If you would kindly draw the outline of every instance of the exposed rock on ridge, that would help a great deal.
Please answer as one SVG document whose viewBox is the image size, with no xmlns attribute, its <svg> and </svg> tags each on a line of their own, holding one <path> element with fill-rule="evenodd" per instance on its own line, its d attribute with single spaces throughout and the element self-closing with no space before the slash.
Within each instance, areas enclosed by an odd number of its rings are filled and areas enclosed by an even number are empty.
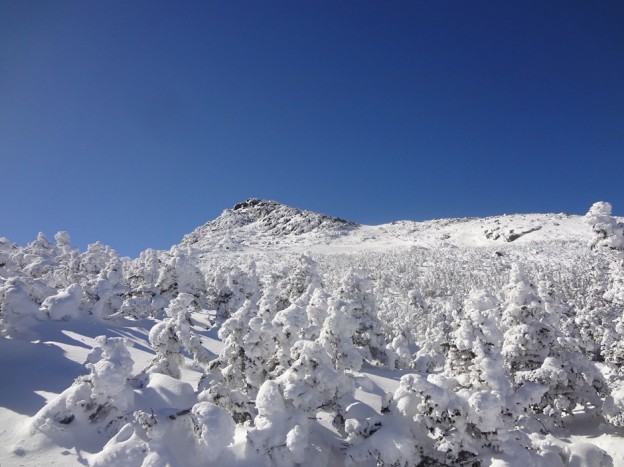
<svg viewBox="0 0 624 467">
<path fill-rule="evenodd" d="M 334 217 L 305 210 L 293 208 L 274 201 L 251 198 L 237 204 L 231 209 L 226 209 L 218 218 L 203 225 L 184 237 L 183 243 L 193 244 L 205 238 L 226 235 L 232 240 L 237 232 L 258 236 L 268 235 L 274 238 L 279 238 L 289 236 L 298 236 L 312 232 L 330 236 L 340 235 L 358 227 L 357 223 Z"/>
</svg>

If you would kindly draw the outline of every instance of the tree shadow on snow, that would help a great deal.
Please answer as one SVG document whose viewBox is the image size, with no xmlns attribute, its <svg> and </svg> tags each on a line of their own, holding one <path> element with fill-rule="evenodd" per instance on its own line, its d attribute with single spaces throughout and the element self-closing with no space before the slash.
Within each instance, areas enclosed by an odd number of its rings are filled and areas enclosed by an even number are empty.
<svg viewBox="0 0 624 467">
<path fill-rule="evenodd" d="M 55 393 L 60 393 L 72 384 L 73 380 L 86 372 L 84 366 L 65 357 L 64 349 L 50 343 L 30 342 L 14 339 L 0 338 L 0 367 L 4 376 L 0 381 L 0 406 L 24 415 L 32 416 L 45 405 L 46 399 L 34 391 L 43 391 Z"/>
</svg>

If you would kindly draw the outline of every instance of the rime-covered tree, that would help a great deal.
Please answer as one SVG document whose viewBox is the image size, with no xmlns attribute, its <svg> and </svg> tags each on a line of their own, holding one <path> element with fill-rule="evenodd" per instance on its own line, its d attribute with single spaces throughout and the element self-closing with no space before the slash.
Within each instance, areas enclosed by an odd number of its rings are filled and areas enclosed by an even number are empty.
<svg viewBox="0 0 624 467">
<path fill-rule="evenodd" d="M 360 325 L 351 313 L 350 304 L 338 299 L 329 299 L 328 315 L 323 324 L 318 341 L 331 358 L 336 368 L 340 371 L 359 371 L 362 365 L 363 358 L 359 350 L 354 343 L 354 337 Z"/>
<path fill-rule="evenodd" d="M 208 303 L 210 307 L 216 310 L 216 318 L 219 320 L 224 320 L 228 318 L 237 310 L 241 307 L 246 300 L 257 302 L 261 295 L 262 286 L 256 271 L 256 267 L 254 261 L 241 268 L 236 264 L 226 264 L 220 265 L 211 273 L 207 279 L 207 289 Z"/>
<path fill-rule="evenodd" d="M 224 346 L 218 357 L 210 362 L 207 370 L 200 381 L 199 388 L 202 393 L 202 399 L 211 401 L 229 411 L 237 423 L 252 420 L 256 413 L 253 402 L 258 389 L 275 366 L 275 347 L 271 322 L 260 315 L 257 304 L 247 300 L 240 309 L 224 322 L 219 331 L 219 338 L 223 341 Z"/>
<path fill-rule="evenodd" d="M 590 242 L 591 249 L 600 248 L 607 248 L 613 250 L 624 250 L 624 225 L 616 220 L 612 215 L 612 207 L 610 203 L 606 202 L 596 202 L 591 207 L 584 219 L 586 224 L 590 226 L 593 234 L 593 238 Z"/>
<path fill-rule="evenodd" d="M 314 420 L 319 411 L 341 413 L 343 406 L 343 399 L 353 394 L 353 385 L 351 380 L 335 369 L 333 363 L 323 347 L 314 341 L 301 340 L 295 343 L 292 349 L 292 364 L 278 379 L 265 381 L 259 391 L 256 401 L 258 413 L 254 420 L 255 427 L 248 432 L 249 448 L 263 455 L 268 455 L 274 465 L 293 465 L 303 462 L 309 442 L 310 420 Z"/>
<path fill-rule="evenodd" d="M 155 357 L 144 373 L 161 373 L 179 379 L 181 375 L 180 368 L 184 360 L 183 350 L 187 351 L 197 364 L 207 364 L 211 353 L 201 345 L 201 337 L 191 329 L 190 318 L 194 296 L 186 293 L 180 293 L 169 305 L 165 310 L 167 318 L 154 326 L 149 333 L 149 341 L 156 353 Z"/>
<path fill-rule="evenodd" d="M 107 437 L 114 435 L 127 420 L 134 403 L 134 393 L 128 381 L 132 374 L 133 361 L 127 348 L 131 343 L 123 338 L 109 338 L 105 336 L 99 336 L 93 349 L 87 358 L 86 366 L 89 371 L 88 375 L 77 378 L 74 384 L 44 406 L 33 418 L 31 425 L 36 429 L 53 437 L 63 432 L 62 427 L 70 425 L 81 431 L 93 431 Z M 71 430 L 66 435 L 70 436 Z"/>
<path fill-rule="evenodd" d="M 387 344 L 382 329 L 382 325 L 378 318 L 375 297 L 372 290 L 372 281 L 359 272 L 349 272 L 341 280 L 337 294 L 347 312 L 357 323 L 357 327 L 353 336 L 353 341 L 365 360 L 386 363 L 386 354 L 385 349 Z"/>
<path fill-rule="evenodd" d="M 604 382 L 593 364 L 579 350 L 572 339 L 567 339 L 550 323 L 559 321 L 561 313 L 556 307 L 556 300 L 550 302 L 550 317 L 546 312 L 543 301 L 520 267 L 515 264 L 511 272 L 510 282 L 506 288 L 507 305 L 503 311 L 502 322 L 504 331 L 503 357 L 516 391 L 517 405 L 532 411 L 545 414 L 557 421 L 562 415 L 570 414 L 577 404 L 597 404 L 604 393 Z M 541 290 L 548 290 L 548 286 L 542 285 Z"/>
</svg>

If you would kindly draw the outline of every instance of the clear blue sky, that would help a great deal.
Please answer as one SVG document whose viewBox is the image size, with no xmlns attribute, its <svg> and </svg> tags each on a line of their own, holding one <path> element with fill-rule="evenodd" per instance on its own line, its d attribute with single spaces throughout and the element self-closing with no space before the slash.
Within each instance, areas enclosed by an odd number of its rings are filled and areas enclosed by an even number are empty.
<svg viewBox="0 0 624 467">
<path fill-rule="evenodd" d="M 24 245 L 42 231 L 50 236 L 65 229 L 79 248 L 98 239 L 133 257 L 144 248 L 168 248 L 188 232 L 247 197 L 262 197 L 372 225 L 397 220 L 491 215 L 516 212 L 585 212 L 594 200 L 612 201 L 616 214 L 624 214 L 624 1 L 258 1 L 18 1 L 0 2 L 0 235 Z"/>
</svg>

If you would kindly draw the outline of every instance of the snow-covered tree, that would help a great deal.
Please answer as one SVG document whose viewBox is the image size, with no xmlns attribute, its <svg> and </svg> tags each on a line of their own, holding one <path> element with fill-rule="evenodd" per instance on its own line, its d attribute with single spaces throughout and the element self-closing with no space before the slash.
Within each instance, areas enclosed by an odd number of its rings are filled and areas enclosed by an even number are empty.
<svg viewBox="0 0 624 467">
<path fill-rule="evenodd" d="M 506 288 L 507 305 L 503 312 L 502 323 L 504 330 L 503 356 L 514 386 L 518 391 L 516 395 L 518 405 L 551 416 L 556 422 L 563 414 L 570 414 L 577 404 L 597 404 L 605 389 L 603 380 L 593 364 L 579 350 L 572 339 L 567 339 L 551 324 L 560 320 L 561 315 L 549 293 L 550 309 L 550 317 L 546 312 L 543 301 L 520 267 L 515 264 L 511 272 L 510 282 Z M 548 290 L 548 286 L 542 285 L 541 290 Z"/>
<path fill-rule="evenodd" d="M 40 306 L 47 297 L 54 294 L 55 290 L 50 287 L 46 286 L 44 282 L 39 279 L 12 277 L 0 286 L 0 318 L 3 333 L 9 335 L 26 335 L 30 333 L 30 329 L 37 320 L 47 319 L 45 312 L 40 310 Z"/>
<path fill-rule="evenodd" d="M 203 392 L 203 399 L 211 401 L 229 411 L 237 423 L 252 420 L 256 413 L 253 402 L 258 389 L 276 365 L 275 356 L 275 344 L 270 320 L 260 317 L 257 305 L 247 300 L 240 309 L 224 322 L 219 331 L 219 338 L 223 341 L 224 346 L 218 357 L 210 362 L 206 371 L 199 383 L 199 390 Z"/>
<path fill-rule="evenodd" d="M 337 295 L 345 310 L 357 323 L 357 327 L 353 336 L 353 342 L 360 352 L 365 360 L 386 363 L 386 354 L 385 349 L 387 345 L 377 313 L 375 297 L 372 291 L 372 283 L 370 279 L 357 272 L 350 272 L 341 280 Z"/>
<path fill-rule="evenodd" d="M 207 289 L 208 303 L 209 307 L 216 310 L 216 318 L 219 320 L 224 320 L 228 318 L 248 300 L 255 303 L 260 299 L 262 287 L 256 271 L 255 262 L 251 262 L 243 267 L 236 264 L 225 264 L 217 266 L 210 274 L 207 278 Z"/>
<path fill-rule="evenodd" d="M 193 357 L 195 362 L 199 364 L 207 364 L 211 353 L 201 345 L 201 337 L 191 329 L 190 316 L 194 296 L 184 293 L 180 293 L 165 310 L 167 318 L 153 327 L 149 334 L 149 340 L 156 353 L 154 360 L 144 372 L 149 373 L 162 373 L 179 379 L 181 375 L 180 368 L 184 360 L 184 356 L 181 352 L 185 350 Z"/>
<path fill-rule="evenodd" d="M 314 341 L 300 340 L 292 348 L 292 365 L 275 380 L 268 380 L 263 383 L 256 398 L 257 415 L 254 420 L 255 427 L 248 432 L 249 448 L 262 455 L 268 455 L 274 465 L 294 465 L 303 462 L 309 444 L 310 420 L 314 420 L 319 411 L 339 413 L 343 410 L 343 400 L 354 393 L 352 381 L 334 368 L 333 363 L 323 347 Z"/>
<path fill-rule="evenodd" d="M 612 215 L 612 207 L 610 203 L 601 201 L 593 204 L 588 212 L 585 216 L 585 223 L 589 225 L 593 233 L 593 237 L 590 243 L 590 248 L 606 248 L 614 250 L 624 250 L 624 225 L 616 220 Z"/>
<path fill-rule="evenodd" d="M 358 329 L 359 324 L 350 312 L 351 310 L 348 303 L 338 299 L 329 299 L 328 315 L 323 324 L 318 341 L 320 344 L 330 356 L 336 369 L 340 371 L 359 371 L 362 365 L 363 357 L 354 343 L 354 337 Z"/>
<path fill-rule="evenodd" d="M 108 438 L 116 433 L 126 421 L 134 405 L 134 393 L 128 381 L 132 373 L 133 361 L 127 348 L 131 343 L 123 338 L 109 338 L 105 336 L 99 336 L 93 349 L 87 358 L 86 368 L 90 371 L 88 375 L 77 378 L 74 384 L 44 406 L 33 418 L 31 426 L 49 436 L 84 436 L 84 431 Z M 71 429 L 63 430 L 64 426 L 71 426 Z"/>
</svg>

